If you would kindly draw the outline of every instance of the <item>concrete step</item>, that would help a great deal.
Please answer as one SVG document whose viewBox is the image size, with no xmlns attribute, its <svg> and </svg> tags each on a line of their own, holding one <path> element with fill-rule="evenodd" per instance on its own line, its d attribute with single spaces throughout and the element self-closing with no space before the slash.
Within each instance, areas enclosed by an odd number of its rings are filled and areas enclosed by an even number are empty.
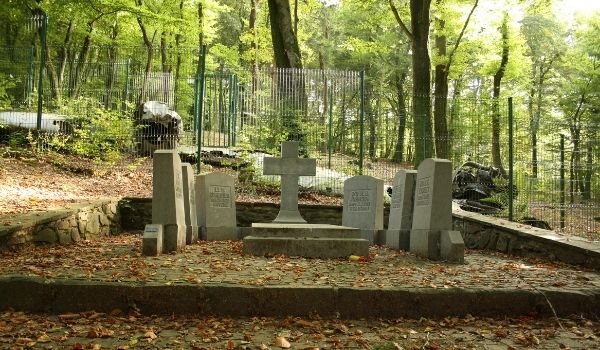
<svg viewBox="0 0 600 350">
<path fill-rule="evenodd" d="M 280 254 L 290 256 L 298 256 L 310 258 L 345 258 L 351 255 L 368 256 L 369 252 L 369 244 L 368 240 L 357 238 L 335 238 L 327 237 L 323 238 L 305 237 L 298 238 L 294 237 L 268 237 L 248 236 L 243 239 L 244 243 L 243 253 L 261 256 L 275 254 Z"/>
<path fill-rule="evenodd" d="M 253 223 L 249 235 L 257 237 L 282 237 L 305 238 L 361 238 L 361 233 L 360 229 L 349 227 L 325 224 L 291 224 L 269 223 Z"/>
</svg>

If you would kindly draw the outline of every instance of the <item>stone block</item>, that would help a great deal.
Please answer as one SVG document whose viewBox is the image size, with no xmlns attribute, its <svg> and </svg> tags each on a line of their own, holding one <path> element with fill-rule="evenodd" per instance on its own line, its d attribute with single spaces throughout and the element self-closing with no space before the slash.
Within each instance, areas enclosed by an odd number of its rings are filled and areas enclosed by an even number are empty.
<svg viewBox="0 0 600 350">
<path fill-rule="evenodd" d="M 186 225 L 184 224 L 179 225 L 173 224 L 163 225 L 163 252 L 167 253 L 180 251 L 185 247 L 185 243 L 186 235 L 185 237 Z"/>
<path fill-rule="evenodd" d="M 464 263 L 464 253 L 465 245 L 461 234 L 459 231 L 449 230 L 444 230 L 440 232 L 440 258 L 449 262 L 460 263 Z"/>
<path fill-rule="evenodd" d="M 393 249 L 403 250 L 408 251 L 410 247 L 410 230 L 388 230 L 390 229 L 384 231 L 383 235 L 384 237 L 384 242 L 383 244 Z"/>
<path fill-rule="evenodd" d="M 240 238 L 238 230 L 236 227 L 201 227 L 200 236 L 201 240 L 213 241 L 232 240 L 239 240 Z"/>
<path fill-rule="evenodd" d="M 244 253 L 259 256 L 279 254 L 290 256 L 298 256 L 312 258 L 345 258 L 351 255 L 368 256 L 369 252 L 369 241 L 362 239 L 334 238 L 314 238 L 262 237 L 248 236 L 244 238 Z"/>
<path fill-rule="evenodd" d="M 162 253 L 163 247 L 163 229 L 162 225 L 156 224 L 147 224 L 144 231 L 143 235 L 142 244 L 142 254 L 145 256 L 156 256 Z"/>
<path fill-rule="evenodd" d="M 33 241 L 35 242 L 50 243 L 55 243 L 59 240 L 57 234 L 54 229 L 47 227 L 33 234 Z"/>
<path fill-rule="evenodd" d="M 410 233 L 410 237 L 409 250 L 419 256 L 427 258 L 433 260 L 438 260 L 440 256 L 440 231 L 435 231 L 424 229 L 417 230 L 413 229 Z"/>
<path fill-rule="evenodd" d="M 59 243 L 64 245 L 71 244 L 73 241 L 71 235 L 70 229 L 58 229 L 57 231 L 58 241 Z"/>
</svg>

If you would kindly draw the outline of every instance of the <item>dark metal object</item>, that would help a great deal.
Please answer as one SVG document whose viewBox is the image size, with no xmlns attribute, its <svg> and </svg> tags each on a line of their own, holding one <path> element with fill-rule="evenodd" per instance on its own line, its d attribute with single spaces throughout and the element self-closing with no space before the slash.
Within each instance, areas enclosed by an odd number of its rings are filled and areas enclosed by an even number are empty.
<svg viewBox="0 0 600 350">
<path fill-rule="evenodd" d="M 134 113 L 135 122 L 140 126 L 137 132 L 137 136 L 140 146 L 139 152 L 143 154 L 151 153 L 158 149 L 176 149 L 179 141 L 183 133 L 183 124 L 181 118 L 177 112 L 170 109 L 166 104 L 156 101 L 147 101 L 140 104 Z"/>
</svg>

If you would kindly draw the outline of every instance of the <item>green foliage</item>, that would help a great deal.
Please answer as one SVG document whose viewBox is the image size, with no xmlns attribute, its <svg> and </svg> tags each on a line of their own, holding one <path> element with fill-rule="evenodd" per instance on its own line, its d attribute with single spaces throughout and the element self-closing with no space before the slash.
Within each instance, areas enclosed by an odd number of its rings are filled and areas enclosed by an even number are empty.
<svg viewBox="0 0 600 350">
<path fill-rule="evenodd" d="M 132 149 L 135 144 L 134 138 L 135 128 L 133 120 L 128 116 L 124 116 L 117 111 L 106 110 L 95 101 L 91 99 L 77 99 L 62 107 L 60 113 L 65 115 L 73 129 L 73 134 L 54 134 L 49 136 L 48 143 L 54 148 L 106 162 L 113 163 L 121 159 L 124 151 Z"/>
</svg>

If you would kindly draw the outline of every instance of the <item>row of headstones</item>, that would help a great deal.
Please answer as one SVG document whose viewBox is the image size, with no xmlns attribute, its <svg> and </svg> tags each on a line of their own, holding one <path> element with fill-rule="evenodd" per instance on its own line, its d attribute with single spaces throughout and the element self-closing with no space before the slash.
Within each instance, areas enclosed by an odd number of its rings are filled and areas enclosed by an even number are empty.
<svg viewBox="0 0 600 350">
<path fill-rule="evenodd" d="M 143 255 L 155 255 L 182 250 L 186 244 L 192 244 L 199 239 L 210 240 L 218 240 L 237 239 L 235 196 L 234 187 L 234 178 L 224 173 L 208 173 L 194 176 L 194 171 L 190 164 L 181 162 L 179 155 L 173 150 L 159 150 L 154 153 L 153 164 L 152 224 L 146 225 L 143 237 L 142 250 Z"/>
<path fill-rule="evenodd" d="M 460 232 L 452 230 L 452 166 L 450 161 L 442 159 L 425 159 L 416 170 L 401 170 L 396 174 L 393 185 L 388 226 L 387 230 L 383 231 L 383 180 L 368 176 L 356 176 L 344 181 L 344 200 L 342 225 L 361 229 L 364 237 L 375 243 L 384 244 L 393 248 L 410 251 L 433 260 L 444 260 L 454 262 L 464 262 L 464 243 Z"/>
</svg>

